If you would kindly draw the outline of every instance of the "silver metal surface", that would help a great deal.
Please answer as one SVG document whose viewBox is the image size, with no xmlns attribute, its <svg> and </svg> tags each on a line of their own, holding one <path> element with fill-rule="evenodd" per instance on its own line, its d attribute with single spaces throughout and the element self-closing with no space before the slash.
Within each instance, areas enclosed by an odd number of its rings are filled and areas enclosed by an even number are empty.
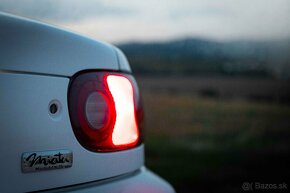
<svg viewBox="0 0 290 193">
<path fill-rule="evenodd" d="M 55 150 L 53 151 L 30 152 L 24 153 L 22 155 L 22 165 L 21 163 L 22 168 L 22 172 L 26 173 L 29 172 L 36 172 L 45 170 L 62 169 L 68 168 L 72 167 L 73 161 L 73 155 L 71 151 L 67 150 Z"/>
<path fill-rule="evenodd" d="M 91 39 L 68 31 L 57 28 L 53 26 L 0 12 L 0 69 L 6 71 L 15 71 L 17 72 L 50 75 L 55 76 L 68 76 L 70 77 L 76 73 L 83 70 L 101 69 L 112 70 L 119 70 L 118 56 L 116 52 L 115 47 L 109 44 Z"/>
<path fill-rule="evenodd" d="M 0 192 L 11 193 L 30 192 L 67 186 L 110 178 L 137 170 L 144 164 L 144 145 L 129 150 L 109 153 L 94 153 L 87 150 L 79 144 L 72 129 L 68 111 L 67 92 L 70 80 L 67 78 L 24 74 L 0 73 L 0 126 L 1 130 L 0 141 L 0 158 L 1 162 L 0 167 L 0 179 L 2 179 L 0 186 Z M 21 169 L 21 155 L 25 152 L 49 150 L 60 150 L 58 149 L 71 150 L 73 153 L 73 167 L 66 169 L 59 169 L 40 172 L 23 173 Z M 56 117 L 52 117 L 49 113 L 49 105 L 52 100 L 57 100 L 61 105 L 60 113 Z M 17 181 L 17 186 L 14 185 Z"/>
</svg>

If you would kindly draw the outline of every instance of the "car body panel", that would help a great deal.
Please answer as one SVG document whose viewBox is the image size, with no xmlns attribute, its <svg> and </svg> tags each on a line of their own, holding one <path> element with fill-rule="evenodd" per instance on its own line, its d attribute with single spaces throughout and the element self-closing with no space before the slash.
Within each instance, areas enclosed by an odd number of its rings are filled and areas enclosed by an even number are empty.
<svg viewBox="0 0 290 193">
<path fill-rule="evenodd" d="M 0 192 L 25 192 L 49 190 L 72 192 L 126 192 L 130 193 L 141 192 L 159 192 L 170 193 L 174 191 L 168 183 L 144 168 L 144 148 L 143 144 L 128 150 L 105 153 L 91 152 L 80 145 L 73 131 L 68 111 L 68 90 L 72 77 L 80 72 L 91 71 L 106 71 L 131 73 L 131 69 L 126 56 L 117 48 L 111 45 L 97 41 L 42 23 L 3 13 L 0 13 L 0 126 L 1 130 L 0 141 Z M 35 152 L 45 153 L 62 151 L 72 153 L 73 157 L 72 167 L 67 168 L 42 171 L 23 170 L 23 157 Z M 49 107 L 52 102 L 57 103 L 60 110 L 55 114 L 50 113 Z"/>
<path fill-rule="evenodd" d="M 0 60 L 0 70 L 4 70 L 26 72 L 31 72 L 45 74 L 67 76 L 72 76 L 77 72 L 84 70 L 97 69 L 118 70 L 120 69 L 118 61 L 119 61 L 117 51 L 113 46 L 106 43 L 100 42 L 78 35 L 74 33 L 62 30 L 55 27 L 30 20 L 5 14 L 0 13 L 0 51 L 1 55 Z"/>
<path fill-rule="evenodd" d="M 116 48 L 116 50 L 118 58 L 119 66 L 121 71 L 130 72 L 131 72 L 131 68 L 128 61 L 126 57 L 123 53 L 119 48 Z"/>
<path fill-rule="evenodd" d="M 62 192 L 67 193 L 98 193 L 96 192 L 105 193 L 174 193 L 174 189 L 165 181 L 159 177 L 149 170 L 143 167 L 141 169 L 134 172 L 113 178 L 100 181 L 92 182 L 75 186 L 63 188 L 52 190 L 44 191 L 43 193 L 49 192 L 54 193 Z"/>
<path fill-rule="evenodd" d="M 0 72 L 0 105 L 1 109 L 0 114 L 1 131 L 0 140 L 0 158 L 1 162 L 0 166 L 1 192 L 26 192 L 65 186 L 108 178 L 137 170 L 143 165 L 144 155 L 144 150 L 143 145 L 137 147 L 129 150 L 110 153 L 97 153 L 88 151 L 79 144 L 73 132 L 70 121 L 67 104 L 67 92 L 70 80 L 68 78 L 36 75 L 6 73 Z M 21 155 L 26 152 L 32 152 L 58 150 L 71 150 L 73 154 L 73 164 L 71 168 L 42 171 L 30 173 L 23 173 L 21 169 Z M 53 117 L 49 111 L 49 105 L 51 101 L 58 101 L 60 105 L 60 113 Z M 17 182 L 17 186 L 14 186 L 15 182 Z"/>
</svg>

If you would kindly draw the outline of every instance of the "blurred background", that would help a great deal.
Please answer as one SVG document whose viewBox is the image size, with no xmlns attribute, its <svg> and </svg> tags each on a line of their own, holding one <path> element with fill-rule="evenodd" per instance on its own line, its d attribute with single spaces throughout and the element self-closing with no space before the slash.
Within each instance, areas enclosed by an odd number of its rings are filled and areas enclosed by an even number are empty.
<svg viewBox="0 0 290 193">
<path fill-rule="evenodd" d="M 178 192 L 243 192 L 243 183 L 284 184 L 289 186 L 290 138 L 290 0 L 284 0 L 162 0 L 148 0 L 144 1 L 124 0 L 115 1 L 111 0 L 64 0 L 60 1 L 54 0 L 0 0 L 0 11 L 6 12 L 46 22 L 116 45 L 124 51 L 128 58 L 143 95 L 144 106 L 146 113 L 146 165 L 171 183 Z M 286 188 L 278 190 L 286 193 Z"/>
</svg>

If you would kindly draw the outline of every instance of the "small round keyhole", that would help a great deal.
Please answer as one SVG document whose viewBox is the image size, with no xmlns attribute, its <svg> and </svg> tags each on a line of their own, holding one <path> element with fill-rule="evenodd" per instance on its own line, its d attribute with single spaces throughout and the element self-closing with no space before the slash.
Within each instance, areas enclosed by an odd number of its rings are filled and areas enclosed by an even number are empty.
<svg viewBox="0 0 290 193">
<path fill-rule="evenodd" d="M 54 103 L 50 105 L 50 112 L 51 114 L 55 114 L 58 110 L 58 108 L 56 104 Z"/>
</svg>

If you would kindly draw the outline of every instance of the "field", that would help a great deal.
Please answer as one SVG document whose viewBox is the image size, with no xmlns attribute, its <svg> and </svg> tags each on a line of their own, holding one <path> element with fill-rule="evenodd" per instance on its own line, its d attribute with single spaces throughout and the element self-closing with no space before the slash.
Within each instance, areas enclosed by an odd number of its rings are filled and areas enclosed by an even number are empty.
<svg viewBox="0 0 290 193">
<path fill-rule="evenodd" d="M 154 77 L 137 77 L 143 96 L 146 120 L 145 141 L 146 165 L 155 172 L 170 182 L 178 192 L 243 192 L 242 186 L 244 182 L 275 183 L 285 183 L 289 185 L 289 181 L 290 145 L 290 107 L 288 101 L 288 81 L 283 81 L 234 78 L 206 78 Z"/>
</svg>

